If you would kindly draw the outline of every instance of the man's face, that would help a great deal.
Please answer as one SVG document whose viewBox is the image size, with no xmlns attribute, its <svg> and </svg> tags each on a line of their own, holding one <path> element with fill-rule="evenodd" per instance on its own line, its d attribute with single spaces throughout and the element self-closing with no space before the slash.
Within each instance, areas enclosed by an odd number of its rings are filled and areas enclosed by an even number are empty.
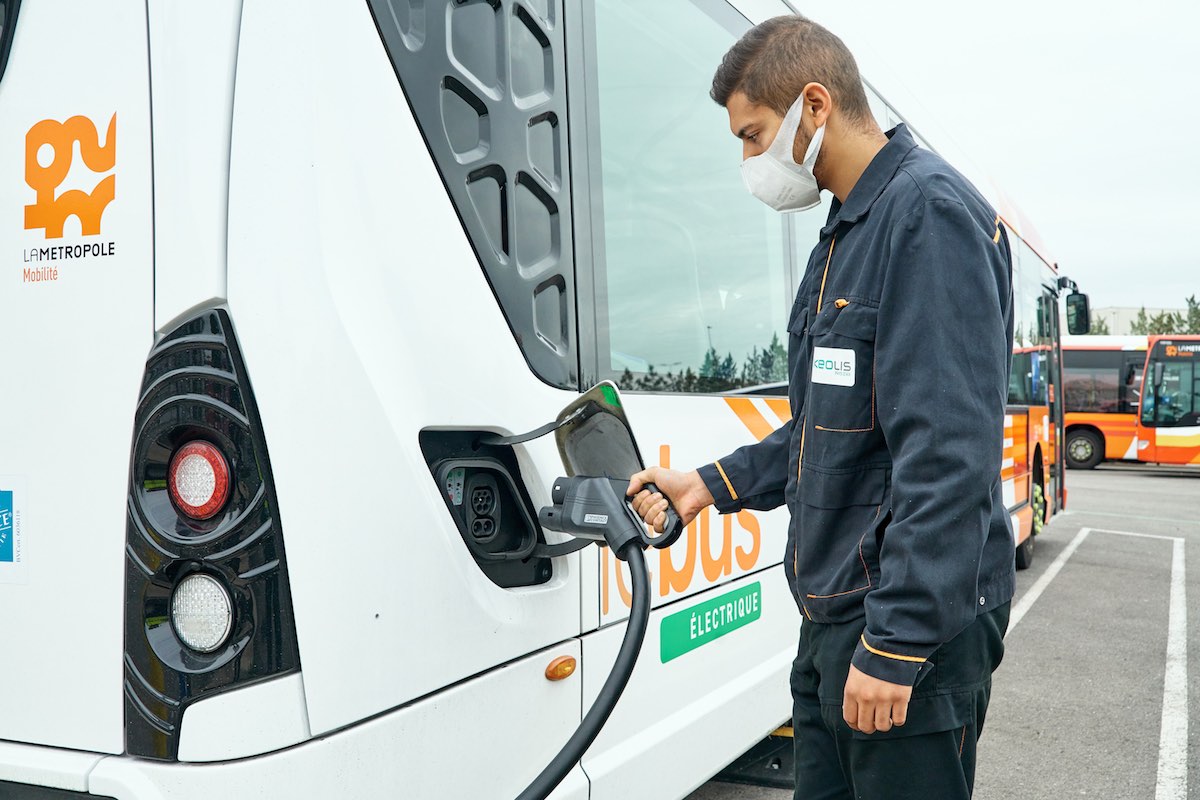
<svg viewBox="0 0 1200 800">
<path fill-rule="evenodd" d="M 762 154 L 770 147 L 784 118 L 768 106 L 754 103 L 743 92 L 735 92 L 729 98 L 726 107 L 729 116 L 731 132 L 743 142 L 743 160 Z M 802 120 L 793 145 L 793 158 L 798 162 L 802 160 L 813 133 L 805 130 L 809 120 Z"/>
</svg>

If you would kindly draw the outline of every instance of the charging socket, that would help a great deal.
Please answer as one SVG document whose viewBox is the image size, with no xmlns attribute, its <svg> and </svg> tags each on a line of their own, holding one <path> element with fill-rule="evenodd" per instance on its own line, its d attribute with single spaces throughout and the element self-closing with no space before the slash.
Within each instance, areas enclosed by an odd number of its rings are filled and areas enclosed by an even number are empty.
<svg viewBox="0 0 1200 800">
<path fill-rule="evenodd" d="M 424 431 L 421 435 L 422 449 L 441 494 L 467 548 L 485 575 L 500 587 L 509 588 L 542 584 L 552 576 L 551 559 L 533 556 L 535 548 L 545 541 L 530 500 L 518 476 L 516 457 L 511 447 L 480 445 L 479 440 L 486 432 L 452 431 Z"/>
</svg>

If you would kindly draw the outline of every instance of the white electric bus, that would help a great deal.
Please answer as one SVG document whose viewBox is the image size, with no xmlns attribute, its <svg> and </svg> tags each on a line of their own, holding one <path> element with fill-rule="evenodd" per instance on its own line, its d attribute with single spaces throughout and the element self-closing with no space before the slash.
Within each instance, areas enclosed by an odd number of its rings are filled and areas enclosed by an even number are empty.
<svg viewBox="0 0 1200 800">
<path fill-rule="evenodd" d="M 788 418 L 787 400 L 744 391 L 783 378 L 786 315 L 824 212 L 779 216 L 745 193 L 725 114 L 706 94 L 720 56 L 753 23 L 790 10 L 781 0 L 230 0 L 199 4 L 153 0 L 0 0 L 0 313 L 0 797 L 144 799 L 225 797 L 513 798 L 578 726 L 613 663 L 629 608 L 629 578 L 606 550 L 545 557 L 542 546 L 563 540 L 535 522 L 563 465 L 551 439 L 501 446 L 486 439 L 536 428 L 600 379 L 617 381 L 647 461 L 690 468 L 764 436 Z M 787 675 L 800 623 L 781 568 L 787 512 L 702 515 L 670 550 L 649 551 L 653 612 L 642 658 L 612 719 L 555 798 L 681 798 L 790 716 Z M 712 611 L 733 602 L 754 612 L 715 626 Z M 899 116 L 871 91 L 879 122 L 889 128 Z"/>
</svg>

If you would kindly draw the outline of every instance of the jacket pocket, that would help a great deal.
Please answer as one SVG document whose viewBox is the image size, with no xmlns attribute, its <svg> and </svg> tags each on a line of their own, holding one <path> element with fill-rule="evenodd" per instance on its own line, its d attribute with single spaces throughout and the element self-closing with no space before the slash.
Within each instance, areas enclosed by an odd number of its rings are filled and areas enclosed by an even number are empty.
<svg viewBox="0 0 1200 800">
<path fill-rule="evenodd" d="M 834 510 L 857 506 L 879 506 L 882 502 L 889 483 L 890 472 L 887 468 L 827 469 L 814 465 L 806 460 L 798 487 L 798 499 L 806 505 L 816 508 Z"/>
<path fill-rule="evenodd" d="M 891 471 L 883 468 L 848 470 L 822 470 L 806 463 L 798 483 L 796 568 L 797 585 L 806 610 L 815 622 L 835 622 L 860 616 L 863 596 L 879 583 L 879 542 L 889 517 L 887 498 Z"/>
<path fill-rule="evenodd" d="M 876 421 L 874 367 L 875 363 L 875 345 L 878 308 L 860 301 L 840 298 L 827 304 L 809 324 L 808 332 L 812 339 L 812 359 L 810 365 L 810 417 L 816 430 L 844 433 L 866 432 L 875 430 Z"/>
<path fill-rule="evenodd" d="M 805 338 L 807 334 L 809 315 L 809 310 L 806 304 L 801 302 L 795 302 L 787 326 L 789 337 L 787 348 L 788 362 L 788 380 L 791 387 L 790 391 L 796 391 L 796 386 L 802 392 L 806 379 L 805 350 L 806 352 Z"/>
</svg>

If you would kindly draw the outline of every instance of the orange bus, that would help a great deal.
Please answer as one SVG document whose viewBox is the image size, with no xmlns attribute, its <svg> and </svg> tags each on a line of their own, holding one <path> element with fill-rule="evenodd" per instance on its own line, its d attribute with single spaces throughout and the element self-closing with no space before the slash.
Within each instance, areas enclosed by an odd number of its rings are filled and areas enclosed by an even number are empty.
<svg viewBox="0 0 1200 800">
<path fill-rule="evenodd" d="M 1063 346 L 1064 370 L 1064 404 L 1066 408 L 1066 466 L 1090 470 L 1106 459 L 1167 464 L 1200 464 L 1200 370 L 1195 365 L 1200 358 L 1200 336 L 1067 336 Z"/>
<path fill-rule="evenodd" d="M 1076 301 L 1086 303 L 1085 296 L 1079 294 L 1073 281 L 1058 275 L 1057 265 L 1047 257 L 1033 227 L 1001 197 L 1002 216 L 1010 228 L 1013 262 L 1014 345 L 1005 428 L 1005 448 L 1001 479 L 1006 503 L 1012 516 L 1018 569 L 1027 567 L 1032 562 L 1035 539 L 1051 516 L 1066 507 L 1066 490 L 1063 483 L 1063 406 L 1056 400 L 1062 396 L 1062 360 L 1059 298 L 1065 288 L 1073 291 L 1067 298 L 1068 320 L 1074 315 Z M 1082 319 L 1071 325 L 1075 333 L 1087 330 L 1086 310 Z"/>
</svg>

